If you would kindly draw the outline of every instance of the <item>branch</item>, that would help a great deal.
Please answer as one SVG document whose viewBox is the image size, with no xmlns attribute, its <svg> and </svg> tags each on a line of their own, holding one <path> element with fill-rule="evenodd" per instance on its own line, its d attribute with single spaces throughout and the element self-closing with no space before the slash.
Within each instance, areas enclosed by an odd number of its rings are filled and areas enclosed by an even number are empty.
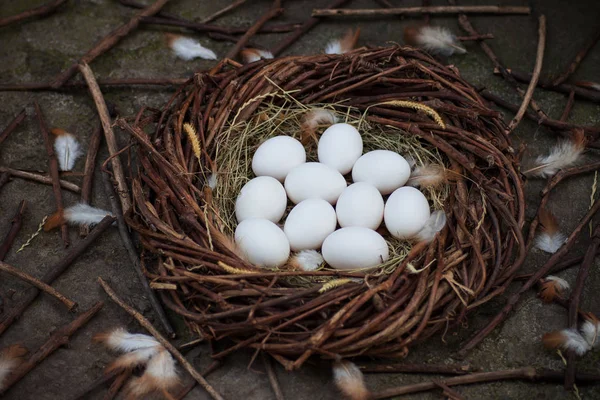
<svg viewBox="0 0 600 400">
<path fill-rule="evenodd" d="M 48 185 L 53 185 L 52 177 L 34 173 L 0 166 L 0 173 L 6 173 L 10 176 L 24 179 Z M 81 193 L 81 188 L 75 184 L 64 180 L 59 180 L 59 183 L 62 188 L 70 191 L 76 193 Z"/>
<path fill-rule="evenodd" d="M 46 4 L 23 12 L 13 16 L 7 17 L 0 19 L 0 27 L 2 27 L 14 23 L 19 22 L 25 19 L 37 16 L 38 17 L 45 16 L 54 12 L 60 6 L 68 0 L 55 0 Z"/>
<path fill-rule="evenodd" d="M 312 13 L 313 17 L 355 16 L 402 15 L 437 14 L 474 14 L 521 14 L 528 15 L 531 11 L 530 7 L 509 6 L 432 6 L 430 7 L 413 7 L 377 9 L 314 9 Z"/>
<path fill-rule="evenodd" d="M 256 34 L 265 23 L 283 13 L 283 8 L 279 7 L 277 3 L 272 7 L 257 20 L 254 25 L 250 27 L 247 31 L 239 40 L 233 48 L 228 52 L 224 58 L 234 59 L 243 48 L 250 39 L 250 38 Z"/>
<path fill-rule="evenodd" d="M 15 129 L 23 122 L 26 116 L 26 111 L 24 108 L 9 124 L 0 134 L 0 145 L 5 141 L 12 132 Z"/>
<path fill-rule="evenodd" d="M 22 200 L 19 205 L 19 206 L 15 215 L 11 221 L 11 227 L 7 233 L 4 240 L 0 246 L 0 261 L 4 260 L 14 241 L 21 228 L 22 224 L 22 218 L 27 204 L 25 200 Z"/>
<path fill-rule="evenodd" d="M 575 57 L 564 72 L 552 82 L 552 86 L 557 86 L 565 82 L 569 78 L 571 74 L 575 72 L 581 62 L 587 54 L 595 45 L 600 39 L 600 27 L 593 35 L 591 40 L 587 42 L 585 46 L 577 53 Z"/>
</svg>

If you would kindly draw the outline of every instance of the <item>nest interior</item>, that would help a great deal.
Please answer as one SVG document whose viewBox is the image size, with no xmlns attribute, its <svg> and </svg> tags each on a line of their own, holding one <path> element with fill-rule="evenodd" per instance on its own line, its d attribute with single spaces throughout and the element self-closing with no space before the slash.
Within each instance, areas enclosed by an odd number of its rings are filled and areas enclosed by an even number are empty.
<svg viewBox="0 0 600 400">
<path fill-rule="evenodd" d="M 260 61 L 243 66 L 226 59 L 209 71 L 198 73 L 178 90 L 159 114 L 142 110 L 132 124 L 122 119 L 119 124 L 132 134 L 138 144 L 139 170 L 132 182 L 135 210 L 126 217 L 128 224 L 140 234 L 146 261 L 152 256 L 156 262 L 146 264 L 147 276 L 154 282 L 176 284 L 176 290 L 159 291 L 164 304 L 183 317 L 192 330 L 211 340 L 229 339 L 231 344 L 212 356 L 218 358 L 244 347 L 267 351 L 288 369 L 298 368 L 312 355 L 330 358 L 362 356 L 404 358 L 410 345 L 462 321 L 468 312 L 504 291 L 524 261 L 525 249 L 521 230 L 524 219 L 524 197 L 516 158 L 498 113 L 490 108 L 473 87 L 463 80 L 457 70 L 414 48 L 398 47 L 361 49 L 346 54 L 291 57 Z M 273 135 L 274 129 L 250 129 L 265 121 L 290 121 L 310 107 L 326 107 L 335 111 L 343 120 L 366 125 L 373 134 L 373 145 L 403 146 L 418 159 L 442 161 L 454 176 L 444 189 L 428 195 L 435 208 L 444 208 L 447 218 L 446 228 L 429 243 L 417 243 L 398 251 L 390 264 L 366 273 L 322 269 L 314 272 L 257 269 L 237 256 L 230 237 L 232 228 L 231 194 L 249 178 L 248 161 L 262 135 Z M 411 105 L 427 106 L 441 116 L 441 121 Z M 183 124 L 190 123 L 195 131 L 192 141 L 184 131 Z M 210 175 L 218 177 L 214 194 Z"/>
</svg>

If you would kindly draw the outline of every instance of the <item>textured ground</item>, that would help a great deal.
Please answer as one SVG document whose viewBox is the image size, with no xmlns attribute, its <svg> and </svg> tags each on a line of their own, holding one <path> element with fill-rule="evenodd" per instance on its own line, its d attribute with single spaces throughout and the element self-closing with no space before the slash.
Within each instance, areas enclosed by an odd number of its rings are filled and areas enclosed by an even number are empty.
<svg viewBox="0 0 600 400">
<path fill-rule="evenodd" d="M 0 29 L 0 83 L 45 81 L 91 47 L 101 37 L 128 19 L 132 11 L 111 0 L 71 0 L 56 15 Z M 78 135 L 85 148 L 97 119 L 94 106 L 85 89 L 56 92 L 0 92 L 0 127 L 4 127 L 24 106 L 28 106 L 28 118 L 0 148 L 0 165 L 14 168 L 47 171 L 46 154 L 30 105 L 34 99 L 40 103 L 50 127 L 62 127 Z M 94 333 L 121 324 L 132 330 L 141 330 L 131 318 L 108 301 L 101 313 L 73 337 L 69 345 L 58 350 L 7 393 L 5 399 L 64 399 L 99 376 L 112 356 L 89 340 Z M 527 366 L 561 368 L 560 358 L 542 349 L 539 338 L 545 332 L 565 326 L 567 313 L 557 306 L 542 305 L 533 293 L 526 296 L 508 321 L 487 338 L 466 360 L 476 367 L 492 370 Z M 109 279 L 114 289 L 151 319 L 153 314 L 129 263 L 115 229 L 105 234 L 54 284 L 57 289 L 75 299 L 84 310 L 105 296 L 96 283 L 97 275 Z M 29 203 L 22 231 L 6 261 L 38 277 L 65 254 L 58 233 L 43 233 L 24 251 L 15 255 L 15 251 L 54 208 L 52 188 L 16 179 L 5 186 L 0 193 L 0 235 L 4 235 L 19 201 L 26 198 Z M 185 77 L 195 70 L 211 67 L 212 61 L 179 61 L 164 47 L 163 28 L 144 26 L 91 64 L 98 77 Z M 530 2 L 535 12 L 548 16 L 548 42 L 543 73 L 559 74 L 597 27 L 600 3 L 595 1 L 538 0 Z M 473 24 L 481 31 L 495 34 L 491 45 L 507 66 L 531 71 L 537 42 L 537 19 L 535 15 L 514 17 L 472 17 Z M 287 51 L 290 55 L 320 53 L 329 39 L 356 25 L 362 27 L 361 45 L 402 42 L 402 28 L 412 20 L 393 18 L 326 20 Z M 240 351 L 208 379 L 228 399 L 274 399 L 260 361 L 247 369 L 251 354 Z M 21 341 L 31 349 L 37 348 L 53 330 L 73 319 L 57 302 L 43 294 L 0 339 L 0 347 Z M 478 309 L 459 332 L 450 332 L 413 349 L 406 362 L 450 363 L 456 348 L 502 306 L 499 300 Z M 309 365 L 298 373 L 287 373 L 278 367 L 277 372 L 287 399 L 339 399 L 330 382 L 330 371 Z M 569 396 L 560 385 L 536 385 L 518 382 L 506 382 L 458 388 L 469 399 L 562 399 Z M 589 206 L 593 174 L 565 182 L 549 201 L 565 230 L 571 230 Z M 471 44 L 467 55 L 450 59 L 476 87 L 484 86 L 517 103 L 517 96 L 498 78 L 493 76 L 491 64 L 476 45 Z M 131 115 L 143 105 L 159 107 L 172 93 L 164 89 L 105 89 L 106 98 L 116 104 L 121 115 Z M 526 160 L 545 152 L 557 140 L 553 133 L 526 120 L 518 127 L 517 140 L 527 142 Z M 225 6 L 229 1 L 172 0 L 164 10 L 197 20 Z M 250 25 L 269 5 L 269 1 L 252 1 L 217 22 L 228 25 Z M 309 15 L 312 8 L 324 7 L 330 0 L 284 1 L 286 13 L 280 21 L 301 21 Z M 600 314 L 600 275 L 594 267 L 584 290 L 583 308 Z M 600 125 L 600 105 L 577 101 L 570 121 L 592 125 Z M 368 375 L 367 384 L 374 389 L 421 381 L 424 377 L 403 375 Z M 600 45 L 593 49 L 573 78 L 599 81 Z M 559 118 L 567 98 L 561 95 L 537 91 L 535 98 L 552 118 Z M 0 1 L 0 16 L 7 16 L 41 4 L 41 0 Z M 544 182 L 532 181 L 527 184 L 528 216 L 532 217 Z M 5 294 L 14 288 L 16 300 L 26 285 L 3 274 L 0 279 L 0 291 Z M 93 204 L 105 208 L 109 206 L 98 175 L 95 182 Z M 523 269 L 537 269 L 549 256 L 534 249 Z M 231 44 L 211 41 L 206 36 L 194 35 L 222 57 Z M 193 361 L 200 369 L 209 363 L 207 347 L 192 351 Z M 281 35 L 259 35 L 254 41 L 269 47 L 281 40 Z M 433 21 L 459 32 L 455 17 L 436 17 Z M 590 354 L 578 363 L 590 369 L 598 367 L 598 354 Z M 600 398 L 600 389 L 581 388 L 582 398 Z M 584 234 L 572 254 L 582 254 L 589 236 Z M 351 7 L 376 7 L 375 1 L 354 0 Z M 433 392 L 406 398 L 439 399 L 439 393 Z M 198 387 L 187 399 L 209 398 Z M 577 269 L 560 275 L 573 283 Z M 493 1 L 474 0 L 460 4 L 497 4 Z M 64 191 L 67 206 L 79 199 Z M 401 6 L 419 5 L 414 1 L 394 1 Z M 117 132 L 122 145 L 129 139 L 123 132 Z M 75 171 L 83 171 L 84 158 L 78 161 Z M 70 233 L 73 242 L 79 240 L 74 230 Z M 92 398 L 101 398 L 103 392 L 98 390 Z M 520 0 L 513 0 L 511 4 L 529 4 Z M 103 147 L 99 160 L 107 157 Z"/>
</svg>

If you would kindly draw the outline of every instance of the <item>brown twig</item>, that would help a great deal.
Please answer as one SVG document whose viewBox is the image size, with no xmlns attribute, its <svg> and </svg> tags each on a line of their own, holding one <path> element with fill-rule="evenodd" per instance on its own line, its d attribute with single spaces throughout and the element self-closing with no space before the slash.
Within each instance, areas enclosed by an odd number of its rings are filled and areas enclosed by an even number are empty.
<svg viewBox="0 0 600 400">
<path fill-rule="evenodd" d="M 11 176 L 9 172 L 5 171 L 0 171 L 0 189 L 9 181 L 10 177 Z"/>
<path fill-rule="evenodd" d="M 182 400 L 186 397 L 188 393 L 192 391 L 197 384 L 198 381 L 192 380 L 187 386 L 183 387 L 177 395 L 173 396 L 175 400 Z M 210 365 L 203 370 L 200 374 L 205 378 L 213 372 L 217 370 L 223 363 L 219 360 L 213 360 Z"/>
<path fill-rule="evenodd" d="M 54 88 L 59 88 L 64 84 L 76 73 L 79 68 L 79 64 L 89 64 L 97 57 L 110 49 L 115 45 L 124 37 L 139 25 L 141 18 L 156 14 L 169 0 L 158 0 L 146 8 L 141 12 L 132 17 L 127 23 L 112 31 L 99 42 L 76 62 L 72 64 L 69 68 L 57 75 L 50 85 Z"/>
<path fill-rule="evenodd" d="M 99 276 L 98 281 L 104 290 L 111 299 L 125 311 L 134 318 L 174 356 L 184 368 L 207 392 L 214 400 L 224 400 L 222 396 L 210 385 L 172 344 L 160 334 L 144 316 L 121 300 L 108 284 Z"/>
<path fill-rule="evenodd" d="M 441 381 L 437 380 L 432 380 L 433 383 L 437 386 L 443 390 L 442 394 L 448 398 L 448 400 L 465 400 L 465 397 Z"/>
<path fill-rule="evenodd" d="M 246 32 L 239 40 L 233 48 L 226 54 L 225 58 L 234 59 L 243 48 L 250 39 L 253 36 L 259 31 L 262 26 L 272 19 L 283 13 L 283 8 L 281 8 L 280 0 L 274 2 L 273 6 L 258 19 Z"/>
<path fill-rule="evenodd" d="M 574 104 L 575 94 L 574 90 L 569 93 L 568 99 L 562 114 L 559 120 L 559 121 L 563 122 L 567 122 L 572 109 Z"/>
<path fill-rule="evenodd" d="M 23 12 L 18 14 L 0 19 L 0 27 L 2 27 L 14 23 L 19 22 L 25 19 L 33 17 L 42 17 L 52 13 L 60 6 L 68 0 L 55 0 L 43 5 Z"/>
<path fill-rule="evenodd" d="M 577 53 L 575 57 L 564 72 L 555 79 L 552 83 L 553 86 L 557 86 L 565 82 L 569 78 L 571 74 L 575 72 L 581 62 L 587 54 L 595 45 L 600 39 L 600 29 L 597 29 L 590 40 L 586 43 L 584 47 Z"/>
<path fill-rule="evenodd" d="M 36 351 L 25 361 L 18 366 L 3 384 L 0 395 L 4 394 L 16 383 L 51 354 L 60 347 L 67 344 L 71 336 L 97 314 L 103 306 L 103 302 L 99 302 L 87 311 L 82 313 L 74 320 L 70 323 L 55 331 L 41 347 Z"/>
<path fill-rule="evenodd" d="M 530 7 L 512 6 L 432 6 L 428 7 L 412 7 L 376 9 L 314 9 L 312 13 L 312 17 L 356 16 L 400 15 L 438 14 L 519 14 L 528 15 L 531 11 Z"/>
<path fill-rule="evenodd" d="M 5 141 L 12 132 L 15 129 L 23 122 L 26 116 L 26 111 L 24 108 L 9 124 L 0 134 L 0 145 Z"/>
<path fill-rule="evenodd" d="M 64 208 L 59 176 L 58 163 L 54 149 L 54 148 L 50 140 L 48 128 L 41 110 L 38 103 L 34 102 L 35 111 L 39 127 L 43 137 L 46 150 L 48 157 L 50 176 L 52 179 L 52 184 L 56 205 L 56 212 L 62 212 Z M 61 234 L 64 246 L 65 247 L 69 246 L 68 228 L 65 222 L 61 226 Z"/>
<path fill-rule="evenodd" d="M 108 374 L 103 374 L 89 385 L 78 392 L 73 396 L 68 399 L 70 400 L 80 400 L 88 397 L 86 396 L 100 386 L 108 382 L 118 376 L 121 371 L 117 369 L 109 372 Z"/>
<path fill-rule="evenodd" d="M 131 376 L 133 371 L 131 369 L 127 369 L 119 374 L 110 386 L 108 391 L 102 400 L 112 400 L 118 393 L 125 383 Z"/>
<path fill-rule="evenodd" d="M 69 253 L 55 264 L 47 268 L 46 272 L 40 281 L 50 285 L 56 279 L 92 244 L 96 242 L 98 237 L 109 227 L 111 226 L 115 219 L 110 216 L 106 216 L 90 233 L 85 239 L 79 242 L 70 249 Z M 19 301 L 1 315 L 0 316 L 0 335 L 2 335 L 11 325 L 27 308 L 35 299 L 40 292 L 37 288 L 33 287 L 26 290 Z"/>
<path fill-rule="evenodd" d="M 474 371 L 469 364 L 464 365 L 454 364 L 456 365 L 437 364 L 419 364 L 399 363 L 397 364 L 359 365 L 360 370 L 365 373 L 404 373 L 427 374 L 454 375 L 464 375 Z"/>
<path fill-rule="evenodd" d="M 101 142 L 103 130 L 102 124 L 100 121 L 92 134 L 88 145 L 88 149 L 84 171 L 84 175 L 80 199 L 81 203 L 89 204 L 91 199 L 93 181 L 96 159 Z M 89 233 L 90 225 L 82 225 L 80 228 L 80 235 L 85 236 Z"/>
<path fill-rule="evenodd" d="M 131 206 L 131 201 L 123 167 L 118 155 L 119 149 L 114 132 L 112 128 L 110 115 L 103 96 L 91 69 L 86 63 L 81 63 L 79 68 L 84 78 L 88 85 L 90 93 L 96 105 L 97 110 L 101 120 L 107 145 L 111 159 L 111 163 L 118 189 L 118 193 L 122 208 L 123 213 L 127 213 Z M 156 4 L 161 1 L 165 2 L 167 0 L 159 0 Z"/>
<path fill-rule="evenodd" d="M 25 211 L 27 204 L 25 200 L 22 200 L 19 205 L 15 214 L 11 221 L 11 226 L 5 237 L 3 241 L 0 245 L 0 261 L 4 260 L 21 228 L 23 215 Z"/>
<path fill-rule="evenodd" d="M 515 117 L 511 121 L 505 133 L 510 134 L 518 125 L 526 112 L 534 92 L 541 73 L 545 48 L 546 36 L 546 19 L 545 15 L 540 15 L 538 21 L 539 25 L 538 30 L 538 36 L 539 36 L 533 75 L 524 97 L 523 101 Z"/>
<path fill-rule="evenodd" d="M 298 40 L 302 36 L 315 27 L 320 22 L 320 18 L 311 17 L 307 20 L 298 28 L 290 35 L 282 41 L 271 51 L 274 56 L 278 56 L 280 54 Z M 327 9 L 332 9 L 343 5 L 350 0 L 334 0 L 334 2 Z"/>
<path fill-rule="evenodd" d="M 489 39 L 494 39 L 494 35 L 492 34 L 480 34 L 476 35 L 462 36 L 457 36 L 457 39 L 461 41 L 477 41 Z"/>
<path fill-rule="evenodd" d="M 128 86 L 136 85 L 147 86 L 178 86 L 188 81 L 188 78 L 116 78 L 114 79 L 102 79 L 98 80 L 98 85 L 101 87 Z M 87 88 L 86 82 L 67 82 L 59 88 L 54 88 L 51 83 L 45 82 L 19 83 L 15 84 L 11 83 L 4 84 L 0 84 L 0 91 L 37 91 L 50 90 L 54 91 L 72 88 Z"/>
<path fill-rule="evenodd" d="M 164 310 L 157 297 L 155 292 L 150 288 L 148 280 L 141 267 L 139 258 L 128 231 L 124 219 L 123 214 L 118 201 L 116 199 L 114 193 L 113 186 L 109 179 L 108 174 L 104 173 L 102 175 L 106 195 L 109 197 L 113 214 L 117 217 L 117 224 L 122 243 L 126 250 L 138 278 L 147 297 L 167 336 L 171 338 L 175 338 L 175 331 L 169 322 Z"/>
<path fill-rule="evenodd" d="M 69 299 L 65 296 L 49 285 L 30 275 L 4 262 L 0 261 L 0 270 L 18 278 L 34 286 L 40 290 L 46 293 L 62 302 L 71 311 L 75 308 L 77 304 L 73 301 Z"/>
<path fill-rule="evenodd" d="M 268 378 L 274 393 L 277 400 L 284 400 L 285 398 L 283 394 L 282 390 L 279 384 L 275 370 L 272 362 L 268 355 L 263 352 L 261 352 L 262 361 L 267 372 Z"/>
<path fill-rule="evenodd" d="M 196 32 L 205 33 L 219 33 L 232 35 L 233 34 L 244 34 L 251 28 L 233 26 L 231 27 L 218 25 L 199 23 L 180 18 L 172 19 L 173 18 L 150 17 L 146 17 L 141 20 L 142 23 L 178 27 L 189 29 Z M 287 23 L 285 24 L 281 24 L 265 25 L 259 28 L 259 30 L 255 33 L 283 33 L 292 31 L 298 27 L 298 24 L 294 23 Z"/>
<path fill-rule="evenodd" d="M 49 176 L 42 175 L 26 171 L 18 170 L 10 168 L 0 166 L 0 173 L 15 177 L 33 181 L 44 184 L 49 185 L 53 184 L 52 178 Z M 74 193 L 81 193 L 81 188 L 75 184 L 64 180 L 60 180 L 59 183 L 61 187 Z"/>
<path fill-rule="evenodd" d="M 233 2 L 229 5 L 221 9 L 207 17 L 202 20 L 201 19 L 201 23 L 207 23 L 213 21 L 223 15 L 227 13 L 244 4 L 247 0 L 238 0 Z"/>
</svg>

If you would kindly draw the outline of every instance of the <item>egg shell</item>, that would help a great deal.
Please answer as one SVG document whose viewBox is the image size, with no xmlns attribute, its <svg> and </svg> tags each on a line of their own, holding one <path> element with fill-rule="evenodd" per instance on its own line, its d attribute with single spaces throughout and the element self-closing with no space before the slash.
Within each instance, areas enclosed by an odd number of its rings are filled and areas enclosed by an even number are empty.
<svg viewBox="0 0 600 400">
<path fill-rule="evenodd" d="M 336 203 L 338 198 L 347 185 L 345 179 L 337 170 L 324 164 L 313 162 L 309 162 L 300 165 L 291 170 L 285 181 L 285 189 L 290 200 L 296 204 L 304 200 L 312 198 L 320 198 L 326 200 L 332 205 Z"/>
<path fill-rule="evenodd" d="M 374 267 L 388 260 L 389 256 L 389 250 L 388 245 L 384 238 L 378 233 L 370 229 L 362 227 L 349 227 L 342 228 L 334 232 L 326 238 L 322 246 L 322 255 L 326 262 L 332 267 L 338 269 L 361 269 Z"/>
<path fill-rule="evenodd" d="M 362 155 L 356 162 L 352 170 L 352 178 L 354 182 L 366 182 L 371 184 L 377 188 L 383 195 L 389 194 L 406 183 L 410 177 L 411 169 L 407 161 L 400 155 L 392 151 L 386 150 L 375 150 Z"/>
<path fill-rule="evenodd" d="M 297 166 L 306 162 L 306 152 L 303 145 L 297 140 L 288 136 L 277 136 L 267 140 L 261 144 L 254 154 L 252 161 L 252 167 L 253 171 L 256 176 L 271 176 L 283 183 L 290 170 Z"/>
<path fill-rule="evenodd" d="M 247 260 L 251 263 L 257 266 L 270 268 L 274 268 L 283 264 L 288 260 L 290 253 L 290 248 L 288 240 L 285 234 L 277 225 L 270 221 L 265 219 L 247 219 L 238 224 L 235 233 L 235 240 L 237 245 Z"/>
<path fill-rule="evenodd" d="M 326 237 L 335 231 L 337 223 L 336 218 L 336 213 L 331 204 L 322 199 L 308 199 L 299 203 L 291 210 L 286 219 L 284 227 L 284 231 L 289 241 L 291 249 L 295 251 L 314 249 L 319 249 Z"/>
<path fill-rule="evenodd" d="M 344 123 L 339 123 L 332 125 L 326 129 L 319 140 L 318 147 L 318 160 L 322 163 L 336 169 L 342 174 L 348 174 L 352 169 L 354 164 L 361 155 L 363 150 L 363 143 L 360 133 L 351 125 Z"/>
<path fill-rule="evenodd" d="M 338 222 L 341 227 L 359 226 L 375 230 L 379 227 L 383 219 L 384 207 L 384 201 L 379 191 L 373 185 L 363 182 L 358 182 L 349 186 L 343 191 L 338 200 L 336 206 L 336 211 Z"/>
<path fill-rule="evenodd" d="M 246 183 L 242 188 L 236 202 L 235 209 L 238 222 L 248 219 L 255 218 L 261 218 L 269 220 L 276 223 L 281 219 L 286 209 L 287 203 L 287 197 L 286 192 L 282 184 L 274 178 L 269 176 L 262 176 L 253 179 Z"/>
<path fill-rule="evenodd" d="M 418 233 L 425 225 L 430 216 L 430 209 L 428 201 L 425 197 L 418 189 L 408 186 L 399 188 L 391 194 L 386 203 L 384 213 L 384 219 L 386 227 L 393 236 L 400 239 L 407 239 L 412 237 Z"/>
</svg>

